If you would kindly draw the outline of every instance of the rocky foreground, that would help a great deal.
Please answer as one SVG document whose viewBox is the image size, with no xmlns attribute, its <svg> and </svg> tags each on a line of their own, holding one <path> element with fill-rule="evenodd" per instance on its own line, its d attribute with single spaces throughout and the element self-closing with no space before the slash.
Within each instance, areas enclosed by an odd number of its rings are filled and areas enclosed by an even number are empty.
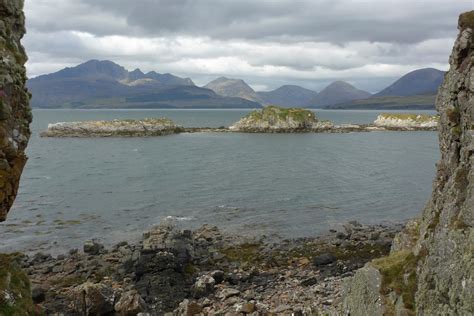
<svg viewBox="0 0 474 316">
<path fill-rule="evenodd" d="M 108 250 L 96 241 L 87 241 L 82 250 L 73 249 L 67 254 L 54 258 L 49 255 L 40 253 L 31 256 L 11 255 L 11 261 L 19 263 L 30 278 L 35 311 L 50 314 L 61 313 L 67 315 L 135 315 L 140 312 L 149 315 L 214 315 L 218 314 L 241 315 L 266 315 L 270 314 L 287 315 L 312 315 L 316 313 L 336 313 L 341 307 L 341 281 L 369 261 L 387 254 L 394 236 L 401 228 L 402 224 L 370 226 L 362 225 L 354 221 L 344 225 L 344 231 L 332 231 L 326 236 L 283 241 L 275 243 L 222 233 L 215 227 L 206 225 L 194 231 L 176 229 L 173 225 L 165 223 L 155 227 L 144 235 L 142 240 L 136 244 L 120 243 Z M 16 297 L 0 287 L 0 299 L 7 306 L 14 306 Z"/>
<path fill-rule="evenodd" d="M 182 132 L 183 128 L 167 118 L 148 118 L 140 120 L 129 120 L 95 121 L 69 122 L 60 122 L 47 125 L 49 128 L 40 135 L 44 137 L 110 137 L 114 136 L 131 137 L 160 136 L 174 134 Z"/>
</svg>

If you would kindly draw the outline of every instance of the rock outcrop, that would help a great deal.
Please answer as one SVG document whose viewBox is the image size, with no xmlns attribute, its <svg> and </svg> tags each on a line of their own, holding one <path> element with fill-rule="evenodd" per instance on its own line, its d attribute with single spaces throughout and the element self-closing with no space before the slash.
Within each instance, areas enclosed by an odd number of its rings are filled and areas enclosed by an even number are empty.
<svg viewBox="0 0 474 316">
<path fill-rule="evenodd" d="M 27 159 L 25 151 L 30 135 L 29 125 L 32 119 L 31 110 L 29 106 L 30 95 L 25 87 L 26 73 L 24 65 L 27 59 L 24 49 L 20 42 L 25 32 L 23 8 L 23 0 L 5 0 L 0 2 L 0 221 L 4 221 L 8 212 L 14 201 L 16 196 L 22 171 Z"/>
<path fill-rule="evenodd" d="M 474 315 L 474 170 L 473 166 L 474 138 L 474 11 L 460 15 L 459 24 L 459 33 L 450 58 L 450 68 L 437 96 L 436 107 L 440 115 L 439 137 L 441 158 L 437 165 L 437 174 L 434 182 L 432 196 L 424 210 L 418 225 L 413 223 L 399 236 L 390 256 L 374 261 L 366 266 L 378 270 L 381 276 L 379 282 L 366 271 L 371 269 L 360 270 L 345 286 L 345 297 L 344 306 L 345 312 L 354 315 L 365 315 L 361 309 L 363 302 L 372 302 L 370 308 L 376 308 L 375 304 L 380 304 L 378 311 L 375 315 L 387 314 L 404 315 L 410 314 L 429 315 Z M 360 281 L 378 282 L 377 286 L 369 288 Z"/>
<path fill-rule="evenodd" d="M 21 174 L 27 159 L 25 151 L 30 135 L 29 125 L 32 119 L 32 115 L 29 105 L 30 95 L 25 87 L 26 73 L 24 65 L 27 59 L 24 49 L 20 42 L 25 32 L 23 8 L 23 0 L 2 0 L 0 4 L 0 222 L 4 221 L 16 197 Z M 21 269 L 18 263 L 18 256 L 0 254 L 0 315 L 35 315 L 35 308 L 32 300 L 28 278 Z"/>
<path fill-rule="evenodd" d="M 375 126 L 390 128 L 396 128 L 417 129 L 436 130 L 438 124 L 439 118 L 438 116 L 425 115 L 421 114 L 415 114 L 393 113 L 381 113 L 374 122 Z"/>
<path fill-rule="evenodd" d="M 179 126 L 169 119 L 163 118 L 152 119 L 152 118 L 140 120 L 129 120 L 95 121 L 69 122 L 62 122 L 49 124 L 47 130 L 40 135 L 47 137 L 133 137 L 156 136 L 160 136 L 174 134 L 182 132 L 183 128 Z"/>
<path fill-rule="evenodd" d="M 262 109 L 251 112 L 240 120 L 229 127 L 230 131 L 249 132 L 264 132 L 275 133 L 279 132 L 283 133 L 294 132 L 308 132 L 320 130 L 329 129 L 333 126 L 332 123 L 325 121 L 319 121 L 314 113 L 309 110 L 298 108 L 282 108 L 275 106 L 267 106 Z"/>
</svg>

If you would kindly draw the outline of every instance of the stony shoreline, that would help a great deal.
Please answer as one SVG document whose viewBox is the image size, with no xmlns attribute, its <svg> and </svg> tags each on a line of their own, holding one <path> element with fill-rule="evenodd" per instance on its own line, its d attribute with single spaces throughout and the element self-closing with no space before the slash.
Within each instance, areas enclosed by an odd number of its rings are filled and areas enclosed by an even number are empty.
<svg viewBox="0 0 474 316">
<path fill-rule="evenodd" d="M 328 234 L 312 238 L 288 239 L 277 243 L 223 233 L 216 227 L 206 225 L 194 231 L 180 230 L 171 224 L 165 222 L 145 233 L 140 241 L 134 244 L 122 242 L 106 250 L 98 241 L 86 241 L 82 250 L 73 249 L 67 254 L 54 257 L 41 253 L 29 256 L 17 254 L 16 259 L 31 280 L 33 297 L 37 309 L 49 314 L 61 313 L 66 315 L 83 314 L 135 315 L 140 312 L 152 315 L 192 315 L 196 314 L 207 315 L 221 314 L 242 315 L 290 314 L 305 315 L 317 313 L 336 313 L 341 307 L 342 280 L 353 275 L 354 271 L 371 260 L 388 254 L 395 234 L 402 229 L 403 224 L 377 225 L 369 226 L 353 221 L 344 225 L 344 229 L 340 231 L 331 230 Z"/>
</svg>

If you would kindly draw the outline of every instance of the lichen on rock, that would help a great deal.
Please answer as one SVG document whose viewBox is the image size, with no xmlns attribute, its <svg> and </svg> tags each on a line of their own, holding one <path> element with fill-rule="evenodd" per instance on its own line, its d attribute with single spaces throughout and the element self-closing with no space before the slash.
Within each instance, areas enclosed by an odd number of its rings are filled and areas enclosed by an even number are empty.
<svg viewBox="0 0 474 316">
<path fill-rule="evenodd" d="M 320 129 L 328 129 L 332 127 L 332 123 L 325 121 L 321 121 L 316 117 L 315 113 L 310 110 L 299 108 L 283 108 L 269 105 L 260 110 L 256 110 L 251 112 L 229 127 L 230 131 L 249 132 L 308 132 Z"/>
<path fill-rule="evenodd" d="M 14 202 L 17 192 L 22 171 L 27 159 L 25 151 L 30 135 L 29 125 L 32 119 L 29 103 L 30 96 L 25 86 L 26 78 L 26 73 L 24 65 L 27 59 L 24 49 L 20 42 L 25 32 L 22 0 L 5 0 L 0 2 L 0 221 L 4 221 L 9 210 Z"/>
<path fill-rule="evenodd" d="M 412 222 L 396 240 L 391 255 L 368 264 L 379 271 L 381 276 L 379 293 L 385 296 L 381 311 L 374 315 L 388 314 L 401 315 L 413 314 L 426 315 L 474 315 L 474 210 L 474 26 L 474 11 L 460 15 L 459 26 L 459 33 L 450 58 L 450 68 L 438 93 L 436 107 L 439 113 L 439 138 L 441 158 L 437 165 L 437 172 L 431 197 L 424 210 L 421 218 L 416 225 Z M 350 291 L 344 301 L 344 312 L 353 315 L 363 315 L 354 297 L 364 300 L 374 296 L 374 292 L 361 285 L 361 280 L 368 275 L 360 271 L 345 284 L 346 288 Z"/>
<path fill-rule="evenodd" d="M 404 113 L 381 113 L 374 122 L 375 126 L 383 127 L 400 128 L 417 128 L 436 129 L 439 120 L 439 116 L 435 115 L 418 114 Z"/>
</svg>

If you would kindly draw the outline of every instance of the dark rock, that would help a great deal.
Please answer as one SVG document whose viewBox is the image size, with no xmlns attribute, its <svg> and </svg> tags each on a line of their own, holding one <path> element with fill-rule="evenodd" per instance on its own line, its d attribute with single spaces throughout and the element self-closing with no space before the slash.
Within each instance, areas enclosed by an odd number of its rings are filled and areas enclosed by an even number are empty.
<svg viewBox="0 0 474 316">
<path fill-rule="evenodd" d="M 217 284 L 221 283 L 224 279 L 224 272 L 220 270 L 217 270 L 210 273 L 210 276 L 213 277 L 216 283 Z"/>
<path fill-rule="evenodd" d="M 83 249 L 84 253 L 92 255 L 95 255 L 99 254 L 102 249 L 104 249 L 104 246 L 95 240 L 88 240 L 84 242 Z"/>
<path fill-rule="evenodd" d="M 33 301 L 36 304 L 42 303 L 45 299 L 46 293 L 46 289 L 43 287 L 39 285 L 33 285 L 31 289 L 31 293 Z"/>
<path fill-rule="evenodd" d="M 300 282 L 302 283 L 299 283 L 303 286 L 311 286 L 317 283 L 318 281 L 316 277 L 312 277 L 308 278 Z"/>
<path fill-rule="evenodd" d="M 329 253 L 324 253 L 313 258 L 313 265 L 317 267 L 320 266 L 322 266 L 330 264 L 336 261 L 337 259 L 335 256 Z"/>
</svg>

